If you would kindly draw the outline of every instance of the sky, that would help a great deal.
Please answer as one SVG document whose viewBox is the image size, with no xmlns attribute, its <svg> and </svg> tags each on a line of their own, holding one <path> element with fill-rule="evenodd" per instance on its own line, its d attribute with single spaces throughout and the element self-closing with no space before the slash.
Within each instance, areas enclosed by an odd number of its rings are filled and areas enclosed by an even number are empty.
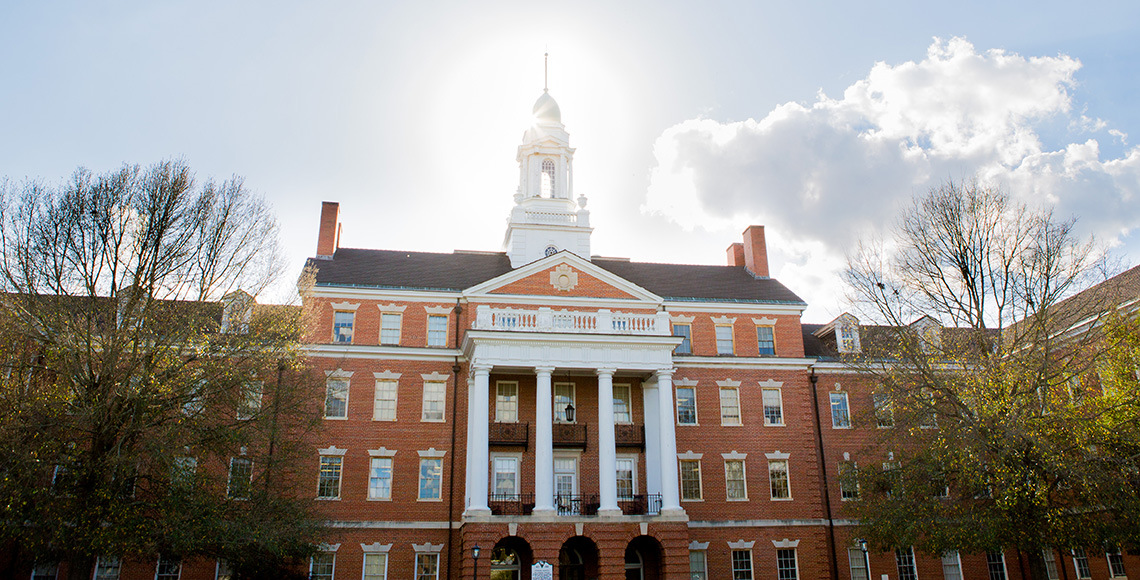
<svg viewBox="0 0 1140 580">
<path fill-rule="evenodd" d="M 804 321 L 827 322 L 847 309 L 841 278 L 846 253 L 860 240 L 884 232 L 912 198 L 941 183 L 976 176 L 1027 203 L 1053 205 L 1058 216 L 1075 216 L 1081 235 L 1093 235 L 1127 265 L 1140 257 L 1140 4 L 1133 1 L 1035 2 L 765 2 L 581 1 L 577 2 L 175 1 L 48 2 L 9 0 L 0 4 L 0 177 L 59 184 L 80 166 L 97 172 L 169 159 L 184 159 L 202 180 L 238 175 L 277 210 L 291 281 L 315 249 L 321 201 L 341 202 L 342 246 L 446 252 L 457 249 L 499 251 L 518 178 L 515 153 L 543 85 L 543 53 L 549 52 L 549 93 L 558 101 L 575 153 L 575 192 L 589 198 L 593 254 L 651 262 L 725 264 L 725 250 L 750 223 L 766 226 L 771 274 L 809 302 Z M 261 301 L 283 301 L 294 288 L 287 280 Z"/>
</svg>

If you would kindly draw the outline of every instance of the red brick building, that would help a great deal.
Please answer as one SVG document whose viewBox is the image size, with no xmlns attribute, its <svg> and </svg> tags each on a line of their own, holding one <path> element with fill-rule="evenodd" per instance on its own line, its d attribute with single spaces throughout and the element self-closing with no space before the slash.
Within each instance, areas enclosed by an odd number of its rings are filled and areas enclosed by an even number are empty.
<svg viewBox="0 0 1140 580">
<path fill-rule="evenodd" d="M 309 349 L 314 366 L 326 374 L 325 427 L 314 462 L 313 494 L 330 520 L 329 543 L 312 564 L 313 579 L 531 578 L 531 564 L 547 561 L 558 578 L 902 578 L 1009 578 L 1022 576 L 1017 556 L 948 554 L 941 559 L 900 551 L 863 557 L 842 507 L 855 496 L 839 486 L 839 472 L 870 444 L 869 433 L 852 428 L 851 417 L 873 407 L 869 385 L 834 355 L 859 349 L 859 322 L 847 314 L 824 326 L 801 323 L 805 302 L 769 275 L 763 226 L 752 226 L 727 251 L 727 266 L 659 264 L 591 256 L 587 199 L 573 195 L 573 153 L 556 102 L 545 92 L 535 105 L 536 125 L 526 132 L 518 151 L 520 182 L 502 252 L 433 253 L 339 248 L 338 203 L 323 203 L 313 285 L 303 296 L 317 316 Z M 1088 553 L 1085 559 L 1055 556 L 1058 578 L 1111 577 L 1114 555 Z"/>
</svg>

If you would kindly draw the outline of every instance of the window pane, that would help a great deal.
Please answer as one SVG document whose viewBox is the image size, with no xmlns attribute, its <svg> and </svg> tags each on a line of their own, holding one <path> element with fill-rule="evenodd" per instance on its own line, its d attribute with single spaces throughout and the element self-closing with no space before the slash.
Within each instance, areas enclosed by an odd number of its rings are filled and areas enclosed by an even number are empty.
<svg viewBox="0 0 1140 580">
<path fill-rule="evenodd" d="M 1112 577 L 1125 577 L 1127 576 L 1124 565 L 1122 554 L 1118 551 L 1111 551 L 1106 553 L 1109 565 L 1110 575 Z"/>
<path fill-rule="evenodd" d="M 961 569 L 958 551 L 948 551 L 942 555 L 942 563 L 944 580 L 962 580 Z"/>
<path fill-rule="evenodd" d="M 364 556 L 364 563 L 363 580 L 384 580 L 386 576 L 387 562 L 387 554 L 383 553 L 366 553 Z"/>
<path fill-rule="evenodd" d="M 382 314 L 381 321 L 380 343 L 383 345 L 398 345 L 400 341 L 402 326 L 402 314 L 387 314 Z"/>
<path fill-rule="evenodd" d="M 708 580 L 707 571 L 706 552 L 702 550 L 692 550 L 689 552 L 690 580 Z"/>
<path fill-rule="evenodd" d="M 310 580 L 332 580 L 333 578 L 335 563 L 335 553 L 329 552 L 321 552 L 311 557 L 310 572 Z"/>
<path fill-rule="evenodd" d="M 119 580 L 120 576 L 120 570 L 121 566 L 119 557 L 100 557 L 97 562 L 94 580 Z"/>
<path fill-rule="evenodd" d="M 1057 566 L 1055 554 L 1054 550 L 1050 549 L 1044 549 L 1042 555 L 1048 579 L 1051 580 L 1059 580 L 1059 572 Z"/>
<path fill-rule="evenodd" d="M 518 387 L 517 383 L 511 382 L 498 382 L 496 390 L 496 422 L 509 422 L 513 423 L 518 421 Z"/>
<path fill-rule="evenodd" d="M 613 385 L 613 397 L 614 419 L 615 423 L 632 423 L 631 398 L 631 389 L 629 385 Z"/>
<path fill-rule="evenodd" d="M 798 572 L 797 574 L 796 549 L 777 549 L 777 564 L 778 580 L 797 580 Z"/>
<path fill-rule="evenodd" d="M 1091 573 L 1086 553 L 1083 548 L 1076 548 L 1072 550 L 1074 565 L 1078 578 L 1083 579 L 1091 578 Z"/>
<path fill-rule="evenodd" d="M 348 311 L 336 311 L 334 314 L 334 341 L 340 343 L 351 343 L 353 335 L 354 312 Z"/>
<path fill-rule="evenodd" d="M 325 418 L 347 418 L 347 402 L 349 391 L 349 381 L 346 379 L 327 379 L 326 385 Z"/>
<path fill-rule="evenodd" d="M 446 383 L 442 382 L 424 382 L 423 393 L 422 421 L 443 421 L 446 389 Z"/>
<path fill-rule="evenodd" d="M 697 500 L 701 499 L 701 491 L 700 464 L 699 460 L 680 460 L 681 484 L 681 498 L 688 500 Z"/>
<path fill-rule="evenodd" d="M 493 461 L 493 485 L 495 494 L 514 495 L 518 493 L 518 459 L 513 457 L 496 457 Z"/>
<path fill-rule="evenodd" d="M 635 493 L 634 469 L 634 460 L 626 458 L 618 458 L 616 462 L 617 496 L 620 499 L 631 499 Z"/>
<path fill-rule="evenodd" d="M 750 550 L 732 550 L 732 557 L 733 580 L 752 580 L 752 563 Z"/>
<path fill-rule="evenodd" d="M 851 580 L 869 580 L 866 558 L 861 548 L 848 548 L 849 565 L 851 573 Z"/>
<path fill-rule="evenodd" d="M 833 428 L 846 428 L 850 427 L 850 422 L 848 408 L 848 401 L 846 393 L 831 393 L 830 398 L 831 410 L 832 414 Z"/>
<path fill-rule="evenodd" d="M 372 420 L 383 421 L 396 421 L 398 383 L 394 380 L 377 380 L 375 384 L 374 415 Z"/>
<path fill-rule="evenodd" d="M 894 419 L 893 408 L 890 401 L 889 395 L 882 393 L 874 393 L 873 397 L 877 426 L 883 428 L 889 428 L 894 426 Z"/>
<path fill-rule="evenodd" d="M 720 388 L 720 395 L 721 412 L 722 420 L 722 425 L 740 425 L 741 423 L 739 400 L 739 391 L 735 388 Z"/>
<path fill-rule="evenodd" d="M 762 397 L 764 409 L 764 419 L 765 425 L 783 425 L 782 414 L 782 401 L 781 390 L 773 388 L 762 389 Z"/>
<path fill-rule="evenodd" d="M 415 576 L 416 580 L 426 579 L 435 580 L 438 578 L 438 554 L 417 554 L 416 559 L 416 567 Z"/>
<path fill-rule="evenodd" d="M 838 471 L 841 496 L 841 500 L 855 500 L 859 498 L 859 490 L 858 483 L 856 479 L 856 471 L 854 462 L 840 462 Z"/>
<path fill-rule="evenodd" d="M 437 315 L 428 316 L 428 346 L 446 346 L 447 334 L 447 316 Z"/>
<path fill-rule="evenodd" d="M 369 494 L 369 499 L 390 499 L 391 495 L 392 467 L 392 458 L 388 457 L 373 457 L 370 461 Z"/>
<path fill-rule="evenodd" d="M 676 336 L 683 337 L 683 341 L 674 349 L 674 354 L 691 354 L 691 327 L 687 324 L 673 324 L 673 335 Z"/>
<path fill-rule="evenodd" d="M 681 387 L 676 389 L 678 413 L 678 423 L 691 425 L 697 423 L 695 399 L 695 389 L 688 387 Z"/>
<path fill-rule="evenodd" d="M 337 456 L 320 456 L 320 467 L 318 487 L 318 497 L 327 498 L 337 498 L 340 494 L 340 482 L 342 462 L 343 457 Z"/>
<path fill-rule="evenodd" d="M 898 572 L 898 576 L 899 580 L 917 580 L 917 575 L 914 558 L 913 549 L 908 547 L 904 550 L 900 549 L 896 550 L 896 561 Z"/>
<path fill-rule="evenodd" d="M 774 341 L 774 329 L 770 326 L 758 326 L 757 330 L 758 350 L 760 355 L 771 355 L 775 354 Z"/>
<path fill-rule="evenodd" d="M 227 490 L 227 497 L 234 499 L 248 499 L 251 485 L 252 473 L 252 462 L 249 458 L 233 457 L 230 462 Z"/>
<path fill-rule="evenodd" d="M 554 420 L 557 422 L 567 422 L 567 406 L 572 405 L 576 407 L 575 398 L 575 386 L 571 383 L 556 383 L 553 387 L 554 399 L 553 404 Z"/>
<path fill-rule="evenodd" d="M 727 460 L 725 464 L 726 482 L 726 497 L 730 500 L 742 500 L 747 499 L 744 462 L 740 460 Z"/>
<path fill-rule="evenodd" d="M 987 552 L 987 566 L 990 580 L 1006 580 L 1006 576 L 1004 560 L 1004 556 L 1002 552 L 991 552 Z"/>
<path fill-rule="evenodd" d="M 419 499 L 439 499 L 441 490 L 442 466 L 442 459 L 421 459 L 420 466 L 420 476 Z"/>
<path fill-rule="evenodd" d="M 717 350 L 718 355 L 732 355 L 734 351 L 733 346 L 732 326 L 715 326 Z"/>
<path fill-rule="evenodd" d="M 787 461 L 783 460 L 769 460 L 769 470 L 771 493 L 772 499 L 785 499 L 790 498 L 790 489 L 788 477 L 788 470 Z"/>
<path fill-rule="evenodd" d="M 157 562 L 155 580 L 178 580 L 180 574 L 181 564 L 180 559 L 169 559 L 160 557 Z"/>
</svg>

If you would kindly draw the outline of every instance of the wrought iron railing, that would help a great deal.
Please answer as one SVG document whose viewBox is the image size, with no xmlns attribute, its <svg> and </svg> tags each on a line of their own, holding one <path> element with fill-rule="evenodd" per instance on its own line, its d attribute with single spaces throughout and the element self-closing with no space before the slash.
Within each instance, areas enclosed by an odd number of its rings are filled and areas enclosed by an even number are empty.
<svg viewBox="0 0 1140 580">
<path fill-rule="evenodd" d="M 645 431 L 643 425 L 627 424 L 614 424 L 615 436 L 615 445 L 621 447 L 634 447 L 645 448 Z"/>
<path fill-rule="evenodd" d="M 488 494 L 488 505 L 493 515 L 530 515 L 535 504 L 533 492 L 528 494 Z"/>
<path fill-rule="evenodd" d="M 661 494 L 644 494 L 621 497 L 618 498 L 617 502 L 624 515 L 656 515 L 660 513 L 662 501 Z"/>
<path fill-rule="evenodd" d="M 494 422 L 489 425 L 488 443 L 493 446 L 520 446 L 527 447 L 529 442 L 529 422 L 517 423 L 506 423 Z"/>
<path fill-rule="evenodd" d="M 554 423 L 552 427 L 552 432 L 553 446 L 564 448 L 579 448 L 586 449 L 588 440 L 587 429 L 587 425 L 583 423 Z"/>
<path fill-rule="evenodd" d="M 598 495 L 594 494 L 559 494 L 555 496 L 555 505 L 558 515 L 571 515 L 592 516 L 597 515 L 597 511 L 600 505 Z"/>
</svg>

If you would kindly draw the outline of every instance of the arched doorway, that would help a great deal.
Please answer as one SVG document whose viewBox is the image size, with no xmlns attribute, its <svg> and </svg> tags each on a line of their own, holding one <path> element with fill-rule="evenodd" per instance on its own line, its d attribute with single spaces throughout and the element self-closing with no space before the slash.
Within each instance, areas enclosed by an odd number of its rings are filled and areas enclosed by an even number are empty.
<svg viewBox="0 0 1140 580">
<path fill-rule="evenodd" d="M 560 580 L 583 580 L 598 577 L 598 550 L 593 541 L 583 536 L 575 536 L 564 543 L 559 553 L 558 570 L 558 576 Z"/>
<path fill-rule="evenodd" d="M 664 577 L 663 564 L 663 552 L 661 544 L 654 538 L 649 536 L 639 536 L 630 541 L 625 552 L 625 580 L 658 580 Z"/>
<path fill-rule="evenodd" d="M 531 548 L 527 542 L 518 536 L 507 536 L 496 543 L 491 552 L 490 575 L 490 580 L 530 580 L 530 568 L 533 560 Z"/>
</svg>

